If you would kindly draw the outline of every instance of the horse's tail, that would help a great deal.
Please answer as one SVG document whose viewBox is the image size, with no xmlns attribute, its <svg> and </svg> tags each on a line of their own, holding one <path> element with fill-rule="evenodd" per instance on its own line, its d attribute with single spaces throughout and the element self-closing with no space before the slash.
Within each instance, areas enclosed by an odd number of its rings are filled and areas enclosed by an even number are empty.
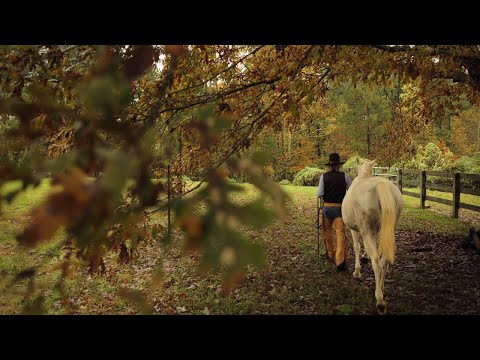
<svg viewBox="0 0 480 360">
<path fill-rule="evenodd" d="M 387 182 L 385 181 L 381 181 L 377 184 L 376 189 L 380 204 L 381 212 L 381 225 L 379 233 L 379 253 L 384 255 L 386 260 L 390 263 L 393 263 L 395 258 L 395 231 L 397 215 L 396 214 L 396 205 L 395 200 Z"/>
</svg>

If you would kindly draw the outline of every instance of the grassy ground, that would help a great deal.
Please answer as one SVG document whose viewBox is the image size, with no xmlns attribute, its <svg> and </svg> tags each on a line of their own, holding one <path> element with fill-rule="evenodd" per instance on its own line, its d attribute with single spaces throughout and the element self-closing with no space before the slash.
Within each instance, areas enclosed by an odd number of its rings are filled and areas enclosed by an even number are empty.
<svg viewBox="0 0 480 360">
<path fill-rule="evenodd" d="M 355 280 L 349 273 L 337 273 L 332 264 L 317 260 L 315 220 L 316 210 L 315 187 L 283 186 L 290 197 L 287 218 L 259 231 L 245 230 L 251 239 L 263 245 L 268 259 L 265 268 L 248 268 L 243 284 L 228 296 L 221 293 L 221 277 L 219 273 L 202 275 L 197 272 L 197 254 L 181 252 L 181 234 L 176 234 L 176 239 L 170 247 L 164 248 L 156 243 L 142 244 L 138 260 L 126 265 L 118 265 L 114 253 L 107 258 L 107 273 L 103 276 L 89 276 L 79 262 L 74 273 L 66 282 L 66 292 L 74 307 L 68 311 L 77 314 L 122 314 L 137 313 L 141 310 L 117 294 L 119 286 L 144 292 L 157 314 L 370 314 L 375 312 L 374 283 L 369 265 L 365 266 L 363 281 Z M 411 304 L 411 295 L 419 299 L 432 293 L 436 296 L 454 280 L 461 287 L 470 286 L 472 291 L 478 291 L 480 284 L 458 281 L 446 274 L 441 283 L 433 281 L 421 288 L 415 279 L 417 275 L 428 276 L 428 255 L 413 253 L 408 249 L 419 241 L 423 242 L 441 235 L 437 244 L 452 244 L 467 233 L 469 228 L 480 223 L 480 215 L 475 213 L 460 220 L 452 219 L 434 207 L 426 210 L 418 209 L 418 199 L 404 196 L 405 204 L 398 237 L 399 257 L 398 266 L 393 266 L 387 279 L 386 297 L 392 313 L 442 313 L 461 312 L 454 304 L 463 303 L 462 295 L 450 289 L 444 303 L 439 302 L 435 308 L 426 300 Z M 4 205 L 0 221 L 0 314 L 21 312 L 28 285 L 25 281 L 9 286 L 16 273 L 34 265 L 41 265 L 35 286 L 35 295 L 43 295 L 46 312 L 54 314 L 67 312 L 60 300 L 60 293 L 53 288 L 60 276 L 59 266 L 64 255 L 62 247 L 63 234 L 59 232 L 53 241 L 31 251 L 22 251 L 16 247 L 15 236 L 28 220 L 28 212 L 31 206 L 38 203 L 48 192 L 50 183 L 44 182 L 40 187 L 22 194 L 10 205 Z M 149 288 L 150 276 L 158 264 L 163 265 L 164 277 L 163 286 L 153 289 Z M 468 280 L 471 272 L 465 275 L 462 270 L 453 268 L 459 257 L 465 262 L 465 254 L 447 250 L 457 257 L 450 259 L 449 271 Z M 248 201 L 258 194 L 251 185 L 246 184 L 244 193 L 237 196 L 238 201 Z M 19 184 L 9 183 L 1 191 L 10 191 Z M 443 266 L 442 257 L 435 255 L 439 266 Z M 158 219 L 162 221 L 164 214 L 158 213 Z"/>
<path fill-rule="evenodd" d="M 433 210 L 434 212 L 450 216 L 452 211 L 452 207 L 450 206 L 430 201 L 426 201 L 425 205 L 430 206 L 430 210 Z M 478 222 L 478 213 L 473 211 L 461 208 L 459 211 L 459 217 L 460 221 L 467 223 L 469 222 L 472 223 Z M 468 194 L 460 194 L 460 201 L 463 203 L 480 206 L 480 197 Z M 452 200 L 452 193 L 445 192 L 427 189 L 427 195 L 449 200 Z M 409 205 L 415 207 L 419 207 L 421 199 L 409 196 L 404 196 L 404 201 Z M 412 192 L 420 194 L 420 188 L 406 188 L 406 190 Z"/>
</svg>

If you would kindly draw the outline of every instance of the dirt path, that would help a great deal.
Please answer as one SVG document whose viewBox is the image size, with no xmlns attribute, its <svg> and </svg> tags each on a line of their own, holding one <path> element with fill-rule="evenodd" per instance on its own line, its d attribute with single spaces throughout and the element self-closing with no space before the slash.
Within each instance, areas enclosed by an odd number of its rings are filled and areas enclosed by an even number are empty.
<svg viewBox="0 0 480 360">
<path fill-rule="evenodd" d="M 460 245 L 464 239 L 460 236 L 416 231 L 398 231 L 396 235 L 397 245 L 397 261 L 389 268 L 386 279 L 385 296 L 390 314 L 480 314 L 480 255 L 470 249 L 463 249 Z M 370 261 L 362 266 L 362 279 L 353 279 L 354 256 L 351 239 L 349 235 L 349 268 L 347 273 L 337 273 L 333 266 L 322 257 L 319 262 L 316 257 L 316 245 L 309 238 L 293 239 L 283 246 L 279 245 L 269 250 L 270 264 L 270 271 L 266 271 L 261 282 L 276 285 L 280 288 L 293 279 L 297 283 L 285 295 L 285 299 L 290 297 L 298 300 L 295 313 L 308 314 L 375 314 L 374 300 L 375 280 Z M 261 284 L 250 284 L 261 289 Z M 280 234 L 282 230 L 277 228 L 276 233 Z M 324 251 L 322 244 L 321 250 L 322 256 Z"/>
<path fill-rule="evenodd" d="M 464 249 L 459 245 L 464 241 L 462 237 L 449 234 L 438 234 L 419 231 L 415 232 L 399 231 L 396 236 L 398 249 L 397 261 L 391 268 L 387 276 L 386 291 L 391 313 L 422 314 L 480 314 L 480 255 L 469 249 Z M 373 272 L 369 265 L 364 279 L 373 289 Z"/>
</svg>

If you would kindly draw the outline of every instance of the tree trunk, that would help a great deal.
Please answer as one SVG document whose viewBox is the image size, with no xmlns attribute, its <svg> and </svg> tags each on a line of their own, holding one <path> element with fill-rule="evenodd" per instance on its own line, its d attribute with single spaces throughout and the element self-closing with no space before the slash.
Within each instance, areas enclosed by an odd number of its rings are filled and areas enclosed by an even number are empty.
<svg viewBox="0 0 480 360">
<path fill-rule="evenodd" d="M 369 107 L 367 106 L 366 120 L 367 122 L 367 158 L 370 158 L 371 150 L 371 136 L 369 122 L 368 120 L 369 116 Z"/>
<path fill-rule="evenodd" d="M 477 131 L 477 152 L 479 152 L 480 150 L 480 121 L 478 122 Z"/>
<path fill-rule="evenodd" d="M 182 154 L 183 148 L 182 134 L 181 131 L 178 135 L 178 140 L 179 164 L 179 183 L 180 187 L 179 192 L 182 195 L 185 190 L 185 185 L 183 181 L 183 166 L 182 162 L 183 162 Z"/>
<path fill-rule="evenodd" d="M 371 140 L 370 127 L 368 123 L 367 126 L 367 157 L 370 158 L 371 150 Z"/>
<path fill-rule="evenodd" d="M 317 123 L 316 129 L 317 133 L 316 140 L 316 153 L 317 159 L 321 157 L 321 147 L 320 140 L 321 130 L 319 125 Z"/>
<path fill-rule="evenodd" d="M 286 160 L 287 158 L 285 148 L 285 125 L 284 121 L 282 121 L 282 125 L 281 142 L 281 152 L 283 161 L 282 162 L 282 168 L 283 178 L 287 177 L 286 176 Z"/>
</svg>

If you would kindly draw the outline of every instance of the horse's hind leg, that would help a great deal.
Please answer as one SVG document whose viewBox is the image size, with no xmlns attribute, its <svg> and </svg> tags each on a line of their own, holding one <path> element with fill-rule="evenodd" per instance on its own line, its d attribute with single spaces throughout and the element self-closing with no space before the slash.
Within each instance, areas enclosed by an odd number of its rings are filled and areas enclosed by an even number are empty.
<svg viewBox="0 0 480 360">
<path fill-rule="evenodd" d="M 362 254 L 360 259 L 361 263 L 365 263 L 364 264 L 368 263 L 369 258 L 367 253 L 366 252 L 365 248 Z"/>
<path fill-rule="evenodd" d="M 351 230 L 353 241 L 355 257 L 355 269 L 353 273 L 354 278 L 360 278 L 361 274 L 360 269 L 361 271 L 360 256 L 361 247 L 360 240 L 360 235 L 359 231 Z"/>
<path fill-rule="evenodd" d="M 383 296 L 383 284 L 382 277 L 384 280 L 384 276 L 383 272 L 385 271 L 381 260 L 378 254 L 376 241 L 374 236 L 368 234 L 367 236 L 363 236 L 364 241 L 364 245 L 367 253 L 371 259 L 372 265 L 373 271 L 374 269 L 376 287 L 375 291 L 376 303 L 377 311 L 381 314 L 385 314 L 387 310 L 385 302 Z"/>
<path fill-rule="evenodd" d="M 388 264 L 385 259 L 384 256 L 381 256 L 380 260 L 381 264 L 381 288 L 382 292 L 384 292 L 384 288 L 386 273 L 388 270 Z"/>
</svg>

